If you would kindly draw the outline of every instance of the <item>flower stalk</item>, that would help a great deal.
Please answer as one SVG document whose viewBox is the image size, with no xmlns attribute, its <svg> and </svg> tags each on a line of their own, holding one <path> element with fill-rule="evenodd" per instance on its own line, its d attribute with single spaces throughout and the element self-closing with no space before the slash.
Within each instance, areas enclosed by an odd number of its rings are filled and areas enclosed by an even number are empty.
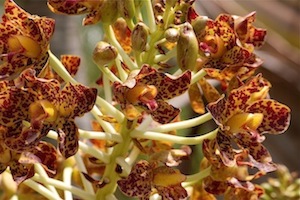
<svg viewBox="0 0 300 200">
<path fill-rule="evenodd" d="M 72 15 L 85 15 L 82 26 L 102 24 L 104 38 L 95 45 L 92 57 L 94 64 L 98 67 L 100 77 L 97 81 L 97 88 L 85 86 L 74 78 L 80 66 L 81 57 L 73 55 L 62 55 L 59 60 L 52 52 L 50 42 L 54 29 L 54 20 L 46 17 L 33 16 L 21 8 L 12 0 L 5 0 L 1 25 L 0 110 L 0 198 L 7 199 L 30 198 L 35 197 L 40 198 L 73 200 L 116 199 L 117 188 L 126 196 L 141 199 L 180 199 L 195 198 L 194 193 L 205 196 L 224 195 L 224 199 L 259 199 L 263 193 L 262 187 L 250 182 L 276 169 L 269 152 L 263 144 L 266 132 L 275 135 L 286 131 L 290 122 L 291 109 L 268 96 L 272 84 L 260 75 L 253 75 L 262 62 L 255 54 L 255 49 L 262 46 L 266 35 L 266 30 L 254 26 L 255 11 L 243 17 L 221 13 L 215 20 L 199 15 L 195 9 L 193 0 L 178 1 L 124 0 L 82 1 L 48 0 L 48 7 L 54 13 Z M 191 154 L 202 160 L 199 173 L 187 175 L 181 173 L 181 162 L 188 162 Z M 214 121 L 218 128 L 197 136 L 193 131 L 197 129 L 212 130 L 209 121 Z M 172 101 L 176 97 L 190 103 L 182 107 L 173 106 Z M 85 130 L 76 125 L 80 121 L 91 126 Z M 220 89 L 209 83 L 212 79 L 221 85 Z M 192 150 L 191 145 L 199 145 L 200 152 Z M 90 119 L 80 119 L 84 114 L 90 114 Z M 177 135 L 178 130 L 184 131 L 186 136 Z M 187 192 L 187 188 L 192 189 L 192 196 Z M 182 110 L 194 110 L 187 114 Z M 4 179 L 8 174 L 11 180 Z M 250 166 L 256 170 L 247 170 Z M 33 189 L 26 193 L 28 187 Z"/>
</svg>

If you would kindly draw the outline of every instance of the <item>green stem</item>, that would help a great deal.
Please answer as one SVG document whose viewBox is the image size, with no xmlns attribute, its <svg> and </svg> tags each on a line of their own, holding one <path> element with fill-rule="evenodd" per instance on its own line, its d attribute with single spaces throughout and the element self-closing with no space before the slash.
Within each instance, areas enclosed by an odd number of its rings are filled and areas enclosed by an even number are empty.
<svg viewBox="0 0 300 200">
<path fill-rule="evenodd" d="M 191 84 L 194 84 L 195 83 L 206 75 L 206 71 L 203 69 L 201 69 L 201 70 L 195 73 L 193 73 L 191 81 Z"/>
<path fill-rule="evenodd" d="M 115 60 L 119 75 L 122 82 L 125 82 L 128 76 L 128 75 L 123 68 L 121 62 L 122 59 L 120 55 L 119 54 L 117 59 L 115 59 Z"/>
<path fill-rule="evenodd" d="M 112 73 L 110 69 L 106 66 L 97 65 L 97 66 L 103 74 L 104 75 L 106 75 L 102 77 L 105 77 L 111 81 L 114 82 L 121 82 L 121 81 L 116 75 Z"/>
<path fill-rule="evenodd" d="M 121 143 L 123 141 L 122 137 L 118 134 L 114 133 L 110 133 L 95 131 L 88 131 L 80 129 L 79 128 L 79 133 L 81 138 L 88 139 L 93 139 L 106 140 L 113 141 L 119 143 Z"/>
<path fill-rule="evenodd" d="M 46 183 L 48 178 L 49 178 L 48 175 L 45 170 L 41 165 L 42 164 L 36 163 L 34 166 L 35 172 L 41 175 L 41 176 L 44 180 Z M 55 196 L 58 198 L 60 198 L 60 197 L 56 189 L 54 189 L 56 188 L 50 185 L 46 184 L 45 183 L 45 187 L 47 187 L 53 194 Z"/>
<path fill-rule="evenodd" d="M 84 152 L 95 157 L 96 158 L 104 162 L 104 163 L 108 163 L 109 161 L 109 157 L 107 153 L 103 152 L 98 149 L 94 148 L 93 146 L 89 146 L 86 144 L 80 141 L 79 142 L 79 149 Z M 49 132 L 46 136 L 52 139 L 57 140 L 57 133 L 53 131 L 49 131 Z"/>
<path fill-rule="evenodd" d="M 95 200 L 95 196 L 94 195 L 84 191 L 84 190 L 81 189 L 71 185 L 67 185 L 63 182 L 62 181 L 50 178 L 49 178 L 46 183 L 41 176 L 36 174 L 31 178 L 32 180 L 29 179 L 29 181 L 35 181 L 39 182 L 43 184 L 50 184 L 57 188 L 62 190 L 66 190 L 70 191 L 70 192 L 84 200 Z M 51 193 L 52 195 L 49 199 L 58 200 L 56 199 L 55 199 L 52 193 Z M 27 179 L 25 182 L 28 181 Z M 41 187 L 41 184 L 37 184 L 40 185 Z M 47 198 L 49 197 L 47 196 L 46 196 Z"/>
<path fill-rule="evenodd" d="M 102 188 L 97 191 L 96 196 L 97 199 L 106 199 L 107 197 L 115 192 L 117 186 L 117 182 L 120 178 L 118 172 L 117 174 L 115 170 L 117 165 L 117 158 L 126 156 L 127 152 L 127 148 L 128 149 L 131 142 L 131 138 L 129 136 L 129 130 L 125 127 L 127 127 L 127 121 L 124 121 L 121 126 L 121 131 L 120 133 L 123 138 L 123 142 L 114 146 L 113 150 L 110 157 L 110 162 L 106 165 L 104 174 L 103 175 L 103 179 L 106 179 L 110 181 Z"/>
<path fill-rule="evenodd" d="M 112 105 L 102 98 L 98 96 L 97 95 L 96 101 L 96 105 L 100 106 L 102 108 L 103 112 L 115 117 L 116 120 L 120 123 L 122 123 L 124 119 L 125 118 L 123 113 L 117 109 Z M 96 107 L 95 110 L 97 110 Z"/>
<path fill-rule="evenodd" d="M 154 60 L 157 50 L 156 46 L 155 45 L 157 42 L 158 41 L 162 39 L 164 31 L 162 29 L 158 29 L 150 35 L 151 37 L 149 43 L 149 47 L 148 51 L 146 51 L 143 57 L 143 63 L 148 63 L 150 65 L 154 64 Z"/>
<path fill-rule="evenodd" d="M 212 119 L 212 117 L 210 113 L 207 113 L 200 116 L 196 117 L 192 119 L 185 120 L 183 121 L 166 124 L 158 126 L 150 130 L 154 132 L 163 132 L 161 133 L 168 132 L 174 130 L 184 129 L 194 127 L 204 123 Z"/>
<path fill-rule="evenodd" d="M 113 102 L 112 101 L 112 93 L 111 89 L 110 82 L 107 76 L 103 76 L 103 82 L 104 92 L 105 100 L 109 103 Z"/>
<path fill-rule="evenodd" d="M 145 132 L 140 132 L 134 131 L 136 132 L 131 132 L 130 136 L 133 138 L 145 139 L 163 141 L 168 142 L 172 142 L 178 144 L 189 145 L 193 145 L 200 144 L 202 143 L 204 139 L 214 139 L 218 131 L 218 129 L 215 129 L 215 130 L 200 136 L 190 137 L 179 136 L 167 134 L 166 133 L 154 132 L 149 131 Z"/>
<path fill-rule="evenodd" d="M 64 166 L 63 173 L 63 182 L 68 185 L 71 185 L 71 179 L 73 170 L 72 167 L 68 166 L 66 166 L 65 168 Z M 64 199 L 67 200 L 73 200 L 73 196 L 71 192 L 67 190 L 64 190 Z"/>
<path fill-rule="evenodd" d="M 131 69 L 137 69 L 138 67 L 131 59 L 126 53 L 117 40 L 114 33 L 112 26 L 108 24 L 103 24 L 105 32 L 106 35 L 109 41 L 113 46 L 117 48 L 118 52 L 124 61 L 127 66 Z"/>
<path fill-rule="evenodd" d="M 186 180 L 182 184 L 183 187 L 187 187 L 192 185 L 200 181 L 206 177 L 210 175 L 211 169 L 211 167 L 207 167 L 206 169 L 202 170 L 201 171 L 197 173 L 192 175 L 188 175 Z"/>
<path fill-rule="evenodd" d="M 50 65 L 52 68 L 64 81 L 69 82 L 73 84 L 77 84 L 78 83 L 69 73 L 58 58 L 49 50 L 48 53 L 49 53 L 50 61 Z"/>
<path fill-rule="evenodd" d="M 160 55 L 155 56 L 154 61 L 155 63 L 164 62 L 165 62 L 171 59 L 172 58 L 176 57 L 177 53 L 177 49 L 175 46 L 173 49 L 169 51 L 164 55 L 160 54 Z"/>
<path fill-rule="evenodd" d="M 154 14 L 152 6 L 152 1 L 150 0 L 144 0 L 143 2 L 146 8 L 147 16 L 147 18 L 149 25 L 148 24 L 150 31 L 150 33 L 152 33 L 156 31 L 156 24 L 154 16 Z"/>
<path fill-rule="evenodd" d="M 49 199 L 50 200 L 60 200 L 58 199 L 62 200 L 62 198 L 57 198 L 52 192 L 42 185 L 38 183 L 33 180 L 29 179 L 27 179 L 27 180 L 23 182 L 26 185 L 31 188 L 35 191 L 39 193 L 43 196 Z M 40 180 L 41 182 L 44 181 L 43 177 L 41 177 Z M 47 182 L 45 182 L 45 184 L 50 184 Z"/>
<path fill-rule="evenodd" d="M 84 187 L 85 191 L 89 192 L 91 194 L 95 194 L 92 184 L 86 179 L 82 173 L 80 173 L 80 177 Z M 82 158 L 80 154 L 79 156 L 78 152 L 74 157 L 75 157 L 76 164 L 78 168 L 79 171 L 81 172 L 88 173 Z"/>
</svg>

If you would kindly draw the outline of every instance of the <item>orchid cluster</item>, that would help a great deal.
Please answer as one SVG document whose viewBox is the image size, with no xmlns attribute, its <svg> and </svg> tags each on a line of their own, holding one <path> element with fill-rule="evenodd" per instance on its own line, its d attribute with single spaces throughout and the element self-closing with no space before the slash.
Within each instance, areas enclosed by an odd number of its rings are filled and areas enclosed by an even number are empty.
<svg viewBox="0 0 300 200">
<path fill-rule="evenodd" d="M 259 199 L 264 193 L 264 189 L 252 181 L 277 169 L 264 143 L 266 133 L 275 135 L 285 132 L 290 123 L 290 108 L 269 97 L 270 82 L 255 72 L 262 64 L 262 60 L 255 54 L 255 50 L 263 45 L 267 31 L 254 26 L 255 11 L 243 17 L 222 13 L 214 20 L 199 14 L 194 8 L 195 0 L 48 0 L 48 7 L 53 13 L 71 15 L 85 15 L 82 26 L 101 26 L 105 36 L 95 46 L 92 57 L 99 70 L 98 89 L 83 85 L 74 79 L 80 65 L 80 57 L 73 55 L 62 55 L 58 59 L 51 51 L 50 41 L 54 31 L 54 19 L 29 14 L 12 0 L 5 0 L 0 32 L 0 164 L 2 199 L 85 199 L 122 199 L 118 191 L 129 197 L 143 199 L 216 199 L 216 195 L 223 195 L 225 199 Z M 180 163 L 189 158 L 192 153 L 191 145 L 201 145 L 203 157 L 196 174 L 185 174 L 181 172 Z M 207 124 L 209 132 L 191 136 L 180 136 L 177 131 L 205 125 L 209 121 L 215 121 L 216 129 Z M 194 116 L 183 120 L 182 109 L 171 102 L 176 96 L 194 111 Z M 80 129 L 74 121 L 89 113 L 92 120 L 84 122 L 91 124 L 91 130 Z"/>
</svg>

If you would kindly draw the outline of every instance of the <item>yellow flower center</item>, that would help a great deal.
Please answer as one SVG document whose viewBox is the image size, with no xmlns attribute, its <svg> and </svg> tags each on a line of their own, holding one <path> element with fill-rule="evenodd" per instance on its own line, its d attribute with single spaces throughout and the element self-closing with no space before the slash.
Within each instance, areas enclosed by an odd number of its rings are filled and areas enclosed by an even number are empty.
<svg viewBox="0 0 300 200">
<path fill-rule="evenodd" d="M 243 129 L 245 127 L 252 129 L 250 130 L 255 130 L 259 127 L 262 122 L 263 118 L 263 114 L 261 113 L 253 113 L 255 114 L 249 113 L 241 113 L 233 116 L 227 121 L 226 125 L 230 127 L 229 131 L 233 133 L 236 133 Z"/>
<path fill-rule="evenodd" d="M 208 46 L 207 48 L 209 49 L 210 53 L 210 57 L 214 58 L 218 58 L 222 56 L 223 55 L 225 51 L 224 44 L 223 40 L 217 35 L 214 36 L 210 35 L 206 35 L 204 39 L 204 43 Z"/>
<path fill-rule="evenodd" d="M 130 103 L 135 104 L 139 101 L 146 102 L 152 100 L 156 97 L 158 92 L 156 87 L 152 85 L 137 85 L 130 89 L 129 89 L 125 95 L 125 97 Z"/>
<path fill-rule="evenodd" d="M 175 169 L 173 170 L 172 168 L 173 173 L 168 172 L 164 173 L 163 171 L 156 173 L 155 174 L 153 178 L 153 183 L 158 186 L 163 186 L 163 187 L 180 184 L 182 182 L 186 180 L 186 179 L 185 175 L 181 174 L 179 170 Z"/>
<path fill-rule="evenodd" d="M 45 121 L 49 122 L 53 122 L 57 119 L 58 115 L 58 114 L 57 110 L 53 104 L 46 100 L 41 100 L 31 104 L 29 108 L 29 112 L 31 117 L 31 119 L 40 120 L 44 119 Z"/>
<path fill-rule="evenodd" d="M 41 48 L 37 42 L 31 38 L 26 36 L 18 35 L 14 35 L 16 36 L 11 36 L 8 40 L 8 46 L 11 52 L 17 52 L 21 51 L 24 55 L 30 58 L 38 58 L 41 52 Z"/>
</svg>

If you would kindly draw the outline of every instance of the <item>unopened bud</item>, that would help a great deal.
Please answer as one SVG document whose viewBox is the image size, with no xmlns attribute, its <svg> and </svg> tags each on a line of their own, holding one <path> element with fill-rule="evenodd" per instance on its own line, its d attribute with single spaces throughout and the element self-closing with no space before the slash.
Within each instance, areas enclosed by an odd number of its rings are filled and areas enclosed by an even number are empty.
<svg viewBox="0 0 300 200">
<path fill-rule="evenodd" d="M 134 0 L 119 0 L 118 3 L 118 9 L 121 16 L 125 19 L 132 19 L 134 17 L 135 13 L 135 4 Z"/>
<path fill-rule="evenodd" d="M 196 37 L 198 37 L 203 34 L 204 31 L 206 26 L 207 20 L 209 18 L 205 17 L 198 17 L 192 22 L 192 26 L 196 35 Z"/>
<path fill-rule="evenodd" d="M 196 61 L 198 56 L 198 44 L 196 36 L 193 30 L 193 27 L 188 23 L 184 23 L 180 30 L 180 35 L 177 44 L 177 61 L 180 68 L 180 69 L 185 70 L 193 70 L 196 65 Z"/>
<path fill-rule="evenodd" d="M 146 50 L 147 41 L 149 32 L 149 28 L 144 24 L 145 23 L 139 22 L 134 28 L 131 35 L 132 47 L 135 51 L 141 52 Z"/>
<path fill-rule="evenodd" d="M 95 48 L 93 52 L 93 59 L 96 64 L 102 66 L 106 65 L 112 61 L 117 57 L 118 53 L 116 48 L 108 43 L 104 42 L 105 41 L 101 41 L 97 43 Z"/>
<path fill-rule="evenodd" d="M 168 42 L 174 43 L 178 41 L 179 37 L 179 31 L 175 28 L 170 28 L 166 30 L 165 33 L 165 37 Z"/>
</svg>

